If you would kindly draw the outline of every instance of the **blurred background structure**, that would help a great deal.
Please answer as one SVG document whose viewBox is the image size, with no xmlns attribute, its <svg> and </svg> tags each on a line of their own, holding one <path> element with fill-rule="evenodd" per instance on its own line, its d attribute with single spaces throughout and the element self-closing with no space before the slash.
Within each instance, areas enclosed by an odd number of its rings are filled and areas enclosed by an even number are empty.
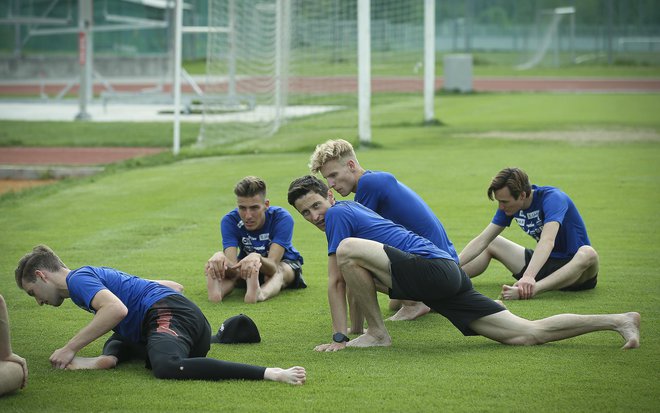
<svg viewBox="0 0 660 413">
<path fill-rule="evenodd" d="M 199 142 L 206 145 L 251 137 L 268 136 L 289 118 L 358 106 L 358 4 L 361 0 L 184 0 L 183 5 L 182 56 L 185 63 L 181 78 L 185 93 L 183 101 L 186 113 L 203 113 Z M 172 81 L 175 71 L 175 0 L 0 0 L 0 81 L 16 85 L 11 97 L 28 95 L 50 101 L 63 100 L 86 87 L 86 101 L 111 105 L 116 102 L 172 102 Z M 653 0 L 435 0 L 435 54 L 469 54 L 474 68 L 495 65 L 511 68 L 503 75 L 522 76 L 531 69 L 557 68 L 589 65 L 660 66 L 660 2 Z M 421 91 L 424 71 L 424 0 L 370 0 L 371 93 Z M 93 70 L 81 75 L 86 58 Z M 441 59 L 437 59 L 436 74 L 442 75 Z M 83 108 L 78 118 L 86 118 Z"/>
</svg>

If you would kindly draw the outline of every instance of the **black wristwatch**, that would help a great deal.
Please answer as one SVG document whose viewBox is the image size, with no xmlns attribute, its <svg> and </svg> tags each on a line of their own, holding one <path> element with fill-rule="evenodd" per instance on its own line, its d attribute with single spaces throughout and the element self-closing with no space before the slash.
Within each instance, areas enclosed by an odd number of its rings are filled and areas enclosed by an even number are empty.
<svg viewBox="0 0 660 413">
<path fill-rule="evenodd" d="M 338 332 L 337 332 L 333 334 L 333 338 L 332 336 L 334 342 L 339 343 L 347 342 L 350 340 L 349 337 L 342 333 Z"/>
</svg>

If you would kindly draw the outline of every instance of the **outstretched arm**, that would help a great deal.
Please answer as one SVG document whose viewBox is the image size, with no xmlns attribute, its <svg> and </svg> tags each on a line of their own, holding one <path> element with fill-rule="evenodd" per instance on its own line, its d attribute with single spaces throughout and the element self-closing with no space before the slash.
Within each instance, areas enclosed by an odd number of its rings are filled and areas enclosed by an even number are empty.
<svg viewBox="0 0 660 413">
<path fill-rule="evenodd" d="M 267 258 L 255 252 L 249 254 L 234 265 L 230 267 L 232 270 L 236 270 L 242 278 L 246 279 L 256 275 L 257 277 L 260 272 L 269 276 L 271 276 L 276 273 L 285 251 L 281 245 L 274 243 L 269 247 L 269 252 Z"/>
<path fill-rule="evenodd" d="M 469 263 L 483 252 L 488 246 L 505 228 L 496 224 L 490 223 L 479 235 L 468 243 L 459 255 L 459 261 L 461 266 L 467 265 Z"/>
<path fill-rule="evenodd" d="M 72 361 L 78 351 L 106 333 L 116 326 L 126 316 L 128 311 L 126 307 L 113 293 L 106 289 L 102 289 L 92 299 L 91 306 L 96 312 L 91 322 L 77 333 L 65 346 L 57 350 L 51 355 L 50 360 L 53 367 L 63 369 Z"/>
<path fill-rule="evenodd" d="M 285 248 L 279 244 L 275 243 L 271 243 L 269 250 L 268 257 L 261 257 L 261 261 L 262 267 L 261 271 L 267 274 L 274 274 L 277 270 L 280 263 L 281 262 L 285 252 Z"/>
<path fill-rule="evenodd" d="M 216 252 L 207 262 L 205 266 L 205 271 L 206 275 L 214 279 L 224 279 L 230 267 L 237 263 L 238 252 L 236 247 L 229 247 L 223 251 Z"/>
<path fill-rule="evenodd" d="M 559 222 L 554 221 L 545 223 L 540 237 L 529 264 L 521 278 L 514 285 L 519 288 L 519 298 L 524 299 L 531 298 L 534 293 L 534 287 L 536 283 L 536 276 L 540 270 L 547 261 L 554 247 L 556 237 L 560 226 Z"/>
<path fill-rule="evenodd" d="M 346 285 L 337 263 L 336 254 L 328 256 L 328 299 L 330 307 L 333 328 L 333 332 L 347 333 L 347 315 L 346 292 Z M 315 347 L 315 351 L 337 351 L 346 348 L 346 343 L 339 343 L 333 342 L 326 344 L 322 344 Z"/>
</svg>

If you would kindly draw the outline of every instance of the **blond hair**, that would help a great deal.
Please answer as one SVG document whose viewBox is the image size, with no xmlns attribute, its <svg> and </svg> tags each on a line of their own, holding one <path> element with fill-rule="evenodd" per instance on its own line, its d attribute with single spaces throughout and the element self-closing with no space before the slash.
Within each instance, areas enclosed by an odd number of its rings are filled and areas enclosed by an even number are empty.
<svg viewBox="0 0 660 413">
<path fill-rule="evenodd" d="M 357 161 L 354 149 L 350 142 L 342 139 L 338 139 L 336 140 L 329 140 L 324 143 L 317 146 L 310 159 L 309 165 L 310 172 L 314 174 L 318 173 L 321 168 L 328 162 L 334 160 L 344 161 L 345 159 L 351 158 Z"/>
</svg>

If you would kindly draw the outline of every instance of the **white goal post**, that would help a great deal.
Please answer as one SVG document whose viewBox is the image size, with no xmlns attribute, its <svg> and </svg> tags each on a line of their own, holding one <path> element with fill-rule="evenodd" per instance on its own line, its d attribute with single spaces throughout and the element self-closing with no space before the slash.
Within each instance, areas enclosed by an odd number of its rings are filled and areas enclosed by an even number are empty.
<svg viewBox="0 0 660 413">
<path fill-rule="evenodd" d="M 516 66 L 516 70 L 528 70 L 538 65 L 545 57 L 553 41 L 555 45 L 555 65 L 558 66 L 558 57 L 557 57 L 559 45 L 560 23 L 565 15 L 570 16 L 570 29 L 569 33 L 570 37 L 571 49 L 573 48 L 575 33 L 575 15 L 576 11 L 574 7 L 561 7 L 542 11 L 540 16 L 550 16 L 550 20 L 543 36 L 532 57 L 526 62 Z"/>
<path fill-rule="evenodd" d="M 207 146 L 270 136 L 291 118 L 325 113 L 344 108 L 356 107 L 358 116 L 356 133 L 361 143 L 371 142 L 372 60 L 375 52 L 381 58 L 397 59 L 397 53 L 409 53 L 406 44 L 421 52 L 409 69 L 423 67 L 423 121 L 430 123 L 434 121 L 435 77 L 435 0 L 425 0 L 421 3 L 390 0 L 374 11 L 370 0 L 347 1 L 281 0 L 209 0 L 207 72 L 204 96 L 199 99 L 203 107 L 203 119 L 197 144 Z M 175 120 L 174 153 L 179 151 L 178 121 Z M 180 81 L 177 80 L 179 97 L 174 112 L 180 114 Z M 177 31 L 179 38 L 184 30 Z"/>
</svg>

